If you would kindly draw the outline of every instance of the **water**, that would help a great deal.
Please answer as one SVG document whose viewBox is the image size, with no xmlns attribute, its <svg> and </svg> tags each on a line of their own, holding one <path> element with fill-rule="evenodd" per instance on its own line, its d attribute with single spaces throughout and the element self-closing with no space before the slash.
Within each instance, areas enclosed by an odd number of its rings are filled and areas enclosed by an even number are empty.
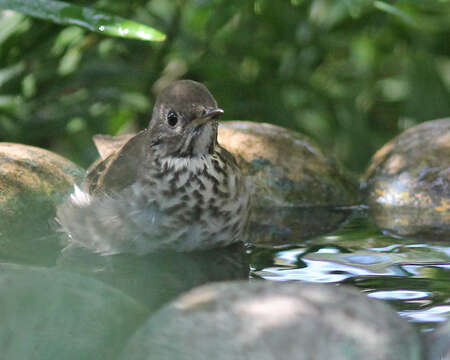
<svg viewBox="0 0 450 360">
<path fill-rule="evenodd" d="M 17 224 L 0 230 L 0 310 L 2 321 L 0 328 L 0 353 L 10 359 L 38 359 L 51 358 L 78 359 L 112 358 L 139 326 L 157 309 L 181 293 L 199 285 L 215 281 L 246 279 L 264 279 L 268 281 L 288 281 L 330 283 L 337 286 L 354 286 L 367 296 L 390 303 L 401 316 L 417 326 L 424 333 L 430 333 L 441 323 L 450 317 L 450 240 L 419 240 L 389 236 L 380 231 L 364 211 L 356 211 L 348 218 L 348 209 L 341 214 L 335 209 L 323 217 L 302 208 L 301 217 L 296 213 L 270 232 L 268 226 L 270 217 L 258 235 L 262 242 L 249 248 L 239 244 L 225 249 L 188 253 L 161 252 L 144 256 L 125 255 L 101 256 L 79 248 L 67 247 L 66 236 L 55 232 L 55 224 L 49 226 L 52 216 L 44 221 L 31 217 L 17 218 Z M 295 231 L 288 231 L 297 217 L 299 221 L 297 231 L 304 230 L 305 238 L 299 235 L 294 245 Z M 311 213 L 316 221 L 307 222 L 306 213 Z M 21 334 L 15 341 L 9 341 L 11 334 Z M 290 239 L 291 245 L 282 244 L 285 239 Z M 277 245 L 269 245 L 276 236 Z M 336 230 L 331 230 L 331 223 Z"/>
<path fill-rule="evenodd" d="M 400 316 L 406 318 L 424 331 L 431 331 L 440 323 L 450 318 L 450 241 L 422 241 L 406 238 L 397 238 L 382 233 L 365 213 L 357 213 L 344 225 L 334 233 L 309 239 L 298 245 L 273 248 L 265 246 L 254 246 L 250 252 L 250 261 L 251 277 L 274 281 L 298 281 L 341 284 L 357 287 L 360 291 L 370 297 L 382 300 L 394 306 Z"/>
</svg>

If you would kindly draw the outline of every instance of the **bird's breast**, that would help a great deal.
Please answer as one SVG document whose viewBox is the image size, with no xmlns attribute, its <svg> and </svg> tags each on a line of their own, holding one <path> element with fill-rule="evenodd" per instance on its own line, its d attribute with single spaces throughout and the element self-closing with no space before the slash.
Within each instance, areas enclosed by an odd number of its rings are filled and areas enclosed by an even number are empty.
<svg viewBox="0 0 450 360">
<path fill-rule="evenodd" d="M 143 186 L 148 187 L 148 191 L 156 201 L 157 199 L 163 207 L 170 207 L 174 202 L 183 203 L 189 207 L 205 207 L 208 203 L 223 204 L 236 197 L 240 187 L 241 177 L 240 171 L 229 164 L 218 154 L 204 155 L 198 157 L 184 158 L 170 157 L 164 158 L 156 162 L 143 176 L 144 177 Z"/>
<path fill-rule="evenodd" d="M 171 157 L 160 159 L 143 175 L 143 179 L 140 185 L 142 194 L 146 197 L 147 201 L 155 203 L 160 210 L 167 215 L 165 221 L 169 228 L 189 229 L 197 238 L 225 237 L 231 242 L 236 241 L 236 237 L 240 237 L 245 226 L 248 209 L 248 192 L 243 178 L 238 168 L 233 163 L 229 163 L 219 154 L 215 154 L 189 158 L 175 158 Z"/>
</svg>

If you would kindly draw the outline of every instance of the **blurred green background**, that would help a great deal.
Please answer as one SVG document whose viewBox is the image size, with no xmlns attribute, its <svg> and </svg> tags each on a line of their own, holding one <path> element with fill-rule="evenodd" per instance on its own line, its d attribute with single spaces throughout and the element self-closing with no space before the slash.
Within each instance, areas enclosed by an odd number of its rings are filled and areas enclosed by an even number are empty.
<svg viewBox="0 0 450 360">
<path fill-rule="evenodd" d="M 373 1 L 369 0 L 279 0 L 127 0 L 74 1 L 73 3 L 111 13 L 155 27 L 169 36 L 165 42 L 157 43 L 109 37 L 74 26 L 61 26 L 8 10 L 0 11 L 0 141 L 19 142 L 52 149 L 85 167 L 98 157 L 90 137 L 97 133 L 115 134 L 139 130 L 148 123 L 156 93 L 174 79 L 188 78 L 204 82 L 225 110 L 224 118 L 268 122 L 296 130 L 306 134 L 338 157 L 350 170 L 363 171 L 373 153 L 387 141 L 403 130 L 420 122 L 450 115 L 450 0 Z"/>
</svg>

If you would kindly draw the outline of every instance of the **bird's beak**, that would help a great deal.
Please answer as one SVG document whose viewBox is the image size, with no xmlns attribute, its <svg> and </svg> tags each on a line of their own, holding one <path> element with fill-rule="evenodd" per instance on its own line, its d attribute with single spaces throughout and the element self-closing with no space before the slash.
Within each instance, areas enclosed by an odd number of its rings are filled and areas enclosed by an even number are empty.
<svg viewBox="0 0 450 360">
<path fill-rule="evenodd" d="M 205 123 L 211 120 L 224 113 L 224 110 L 220 108 L 216 108 L 214 109 L 209 109 L 204 112 L 201 116 L 195 119 L 189 123 L 189 126 L 197 126 Z"/>
<path fill-rule="evenodd" d="M 222 115 L 224 112 L 224 110 L 220 108 L 216 108 L 214 109 L 210 109 L 205 111 L 201 118 L 203 119 L 208 118 L 213 118 L 217 116 Z"/>
</svg>

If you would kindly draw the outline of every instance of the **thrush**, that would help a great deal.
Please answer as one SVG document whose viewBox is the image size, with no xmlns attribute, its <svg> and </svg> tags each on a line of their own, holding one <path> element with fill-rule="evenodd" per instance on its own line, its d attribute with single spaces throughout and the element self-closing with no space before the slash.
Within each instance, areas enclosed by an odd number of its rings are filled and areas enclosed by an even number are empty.
<svg viewBox="0 0 450 360">
<path fill-rule="evenodd" d="M 217 143 L 218 117 L 224 113 L 206 87 L 200 83 L 189 80 L 181 80 L 173 83 L 160 93 L 156 100 L 148 127 L 134 136 L 127 136 L 109 141 L 109 147 L 103 146 L 103 159 L 89 169 L 82 189 L 76 187 L 70 198 L 57 209 L 58 220 L 73 243 L 103 254 L 127 253 L 144 254 L 160 250 L 173 249 L 179 251 L 201 250 L 225 246 L 243 239 L 249 212 L 249 193 L 246 182 L 233 156 Z"/>
</svg>

